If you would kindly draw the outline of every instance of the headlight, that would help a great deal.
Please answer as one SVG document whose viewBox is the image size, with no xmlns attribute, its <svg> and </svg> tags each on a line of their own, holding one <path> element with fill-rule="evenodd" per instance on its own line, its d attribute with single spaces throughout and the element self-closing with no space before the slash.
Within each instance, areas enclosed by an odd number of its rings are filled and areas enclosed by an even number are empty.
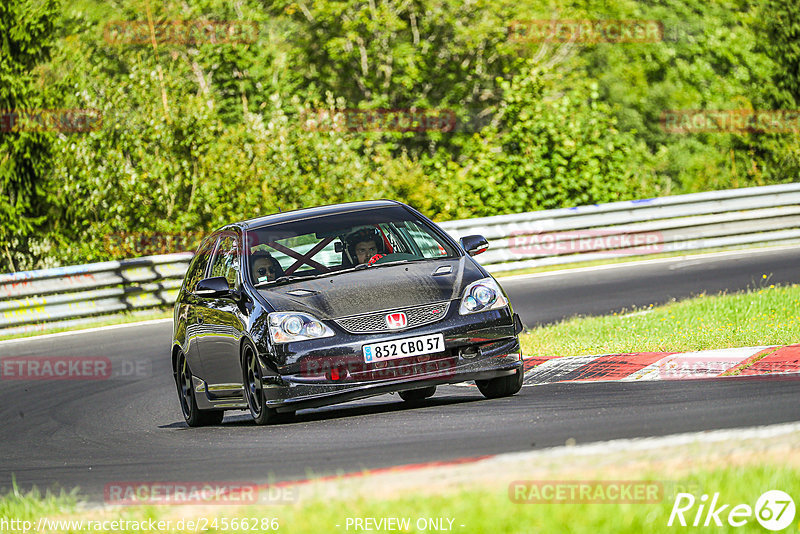
<svg viewBox="0 0 800 534">
<path fill-rule="evenodd" d="M 459 313 L 463 315 L 500 308 L 506 306 L 508 302 L 497 283 L 493 278 L 485 278 L 472 283 L 465 289 L 460 306 Z"/>
<path fill-rule="evenodd" d="M 334 332 L 320 321 L 309 314 L 296 312 L 273 312 L 268 315 L 270 337 L 274 343 L 285 343 L 310 339 L 329 337 L 333 336 Z"/>
</svg>

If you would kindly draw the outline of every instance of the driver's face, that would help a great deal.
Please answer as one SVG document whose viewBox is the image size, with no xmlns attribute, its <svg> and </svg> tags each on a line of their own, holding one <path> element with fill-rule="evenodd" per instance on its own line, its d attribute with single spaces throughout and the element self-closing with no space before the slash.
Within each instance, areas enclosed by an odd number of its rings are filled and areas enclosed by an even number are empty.
<svg viewBox="0 0 800 534">
<path fill-rule="evenodd" d="M 358 265 L 365 263 L 373 256 L 378 253 L 377 247 L 374 241 L 366 241 L 357 243 L 355 247 L 355 252 Z"/>
<path fill-rule="evenodd" d="M 274 281 L 276 278 L 275 268 L 273 262 L 265 258 L 259 258 L 254 261 L 252 269 L 252 276 L 256 283 L 266 281 Z"/>
</svg>

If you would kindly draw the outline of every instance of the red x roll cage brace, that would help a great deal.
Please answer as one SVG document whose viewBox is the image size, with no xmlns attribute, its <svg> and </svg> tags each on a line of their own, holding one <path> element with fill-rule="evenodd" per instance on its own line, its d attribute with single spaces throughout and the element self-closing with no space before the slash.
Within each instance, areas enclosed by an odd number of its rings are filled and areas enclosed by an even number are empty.
<svg viewBox="0 0 800 534">
<path fill-rule="evenodd" d="M 296 260 L 290 267 L 285 270 L 284 275 L 292 275 L 301 265 L 306 264 L 325 273 L 331 272 L 335 270 L 325 266 L 318 262 L 311 259 L 311 258 L 331 243 L 337 236 L 331 236 L 323 239 L 308 251 L 304 254 L 293 250 L 285 246 L 273 241 L 267 242 L 266 245 L 295 259 Z M 388 251 L 391 252 L 393 248 L 386 235 L 380 227 L 376 226 L 379 231 Z"/>
</svg>

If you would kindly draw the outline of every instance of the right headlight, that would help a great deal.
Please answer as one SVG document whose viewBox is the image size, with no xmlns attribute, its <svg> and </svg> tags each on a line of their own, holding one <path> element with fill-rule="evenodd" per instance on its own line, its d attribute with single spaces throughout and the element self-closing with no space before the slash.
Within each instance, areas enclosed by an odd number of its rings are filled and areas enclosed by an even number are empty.
<svg viewBox="0 0 800 534">
<path fill-rule="evenodd" d="M 268 315 L 270 337 L 274 343 L 284 343 L 309 339 L 329 337 L 333 336 L 334 332 L 322 322 L 309 314 L 297 312 L 273 312 Z"/>
<path fill-rule="evenodd" d="M 485 278 L 470 284 L 465 290 L 460 304 L 459 313 L 463 315 L 501 308 L 508 305 L 508 302 L 496 281 L 492 278 Z"/>
</svg>

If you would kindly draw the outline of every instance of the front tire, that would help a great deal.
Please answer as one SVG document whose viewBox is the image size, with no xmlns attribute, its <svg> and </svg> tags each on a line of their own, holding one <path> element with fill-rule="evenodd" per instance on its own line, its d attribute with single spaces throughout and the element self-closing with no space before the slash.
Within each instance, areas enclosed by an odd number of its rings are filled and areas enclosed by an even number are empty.
<svg viewBox="0 0 800 534">
<path fill-rule="evenodd" d="M 400 391 L 399 395 L 404 401 L 409 402 L 421 401 L 428 398 L 433 396 L 436 391 L 436 385 L 428 387 L 410 390 Z"/>
<path fill-rule="evenodd" d="M 519 392 L 522 386 L 524 377 L 522 369 L 518 369 L 514 375 L 505 376 L 487 380 L 476 380 L 475 383 L 482 394 L 488 399 L 500 398 L 514 395 Z"/>
<path fill-rule="evenodd" d="M 178 359 L 178 363 L 175 375 L 176 384 L 183 415 L 186 422 L 190 427 L 217 425 L 221 423 L 224 416 L 224 412 L 220 410 L 201 410 L 197 406 L 193 384 L 192 374 L 185 356 L 182 352 Z"/>
<path fill-rule="evenodd" d="M 285 421 L 292 418 L 295 413 L 283 414 L 279 414 L 275 409 L 267 407 L 265 400 L 262 379 L 262 374 L 256 351 L 250 343 L 246 343 L 243 349 L 242 359 L 243 377 L 243 381 L 245 396 L 251 415 L 257 425 L 263 425 L 272 424 Z"/>
</svg>

